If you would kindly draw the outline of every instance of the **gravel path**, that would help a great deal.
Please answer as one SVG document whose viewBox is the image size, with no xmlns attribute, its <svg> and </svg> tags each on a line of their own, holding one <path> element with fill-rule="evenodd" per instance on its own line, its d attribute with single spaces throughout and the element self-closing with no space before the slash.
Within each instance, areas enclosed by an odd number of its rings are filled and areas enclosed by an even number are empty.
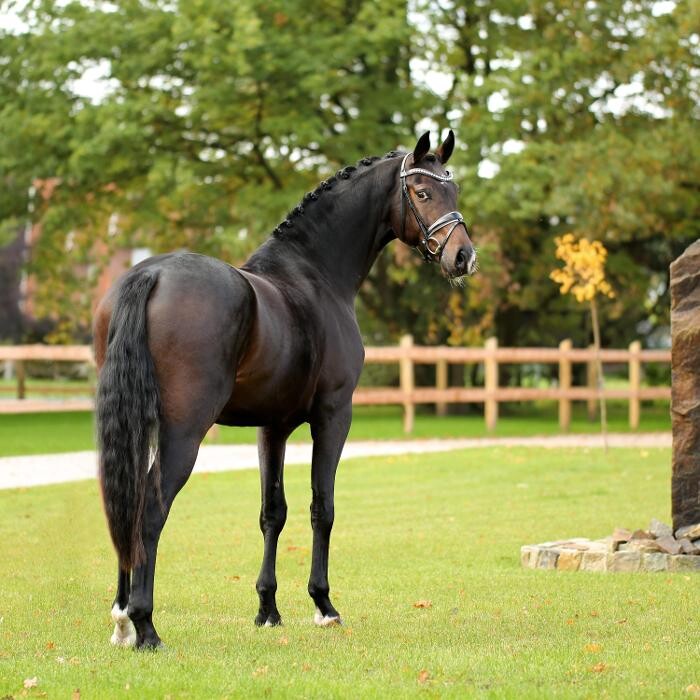
<svg viewBox="0 0 700 700">
<path fill-rule="evenodd" d="M 343 452 L 343 458 L 438 452 L 460 449 L 499 446 L 525 446 L 550 448 L 583 447 L 602 447 L 600 435 L 562 435 L 542 437 L 486 438 L 405 441 L 347 442 Z M 96 474 L 96 453 L 92 451 L 70 453 L 0 458 L 0 489 L 15 488 L 93 479 Z M 195 468 L 195 472 L 213 472 L 257 468 L 258 464 L 256 445 L 205 445 L 200 449 Z M 650 433 L 646 434 L 609 434 L 609 446 L 614 447 L 671 447 L 671 433 Z M 310 464 L 312 446 L 308 444 L 288 444 L 285 464 Z"/>
</svg>

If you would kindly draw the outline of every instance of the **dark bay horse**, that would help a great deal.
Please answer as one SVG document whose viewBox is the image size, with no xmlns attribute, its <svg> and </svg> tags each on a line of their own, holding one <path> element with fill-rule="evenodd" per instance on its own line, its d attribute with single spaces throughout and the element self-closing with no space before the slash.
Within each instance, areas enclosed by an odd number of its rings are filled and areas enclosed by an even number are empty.
<svg viewBox="0 0 700 700">
<path fill-rule="evenodd" d="M 181 252 L 153 257 L 133 267 L 113 287 L 97 309 L 94 325 L 95 354 L 99 371 L 97 406 L 100 481 L 109 528 L 119 561 L 118 589 L 112 612 L 116 625 L 112 643 L 149 649 L 161 644 L 152 621 L 154 576 L 158 541 L 173 500 L 190 476 L 201 442 L 211 425 L 259 426 L 261 489 L 260 527 L 264 538 L 264 556 L 256 587 L 260 605 L 255 624 L 269 626 L 281 624 L 276 599 L 276 544 L 288 514 L 282 479 L 286 439 L 301 422 L 309 422 L 313 439 L 311 524 L 313 532 L 312 562 L 308 590 L 316 609 L 314 620 L 319 626 L 341 622 L 329 596 L 328 569 L 329 541 L 334 518 L 334 483 L 337 466 L 351 422 L 351 399 L 363 365 L 364 351 L 354 309 L 355 296 L 381 249 L 394 238 L 418 249 L 427 261 L 437 262 L 448 279 L 473 273 L 477 259 L 462 218 L 456 210 L 457 189 L 444 167 L 454 147 L 452 131 L 433 154 L 427 132 L 409 153 L 392 152 L 381 158 L 367 158 L 342 170 L 306 196 L 240 270 L 210 257 Z"/>
</svg>

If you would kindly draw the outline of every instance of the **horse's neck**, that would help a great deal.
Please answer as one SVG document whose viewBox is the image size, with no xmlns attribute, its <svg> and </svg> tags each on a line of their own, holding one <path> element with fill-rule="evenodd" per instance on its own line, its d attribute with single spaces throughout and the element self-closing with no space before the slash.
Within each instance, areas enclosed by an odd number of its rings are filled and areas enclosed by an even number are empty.
<svg viewBox="0 0 700 700">
<path fill-rule="evenodd" d="M 389 225 L 390 198 L 396 193 L 390 176 L 394 169 L 391 163 L 383 163 L 376 166 L 385 172 L 357 174 L 343 186 L 342 191 L 330 193 L 326 203 L 319 201 L 318 211 L 311 211 L 307 221 L 300 220 L 297 225 L 307 228 L 308 233 L 297 246 L 299 251 L 315 264 L 334 289 L 342 296 L 353 299 L 382 249 L 394 236 Z"/>
</svg>

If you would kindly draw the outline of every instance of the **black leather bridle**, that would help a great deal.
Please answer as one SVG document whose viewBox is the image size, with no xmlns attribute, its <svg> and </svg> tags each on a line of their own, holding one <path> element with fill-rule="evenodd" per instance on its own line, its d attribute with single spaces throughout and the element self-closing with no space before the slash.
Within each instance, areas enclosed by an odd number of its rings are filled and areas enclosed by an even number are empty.
<svg viewBox="0 0 700 700">
<path fill-rule="evenodd" d="M 468 230 L 461 214 L 456 211 L 449 212 L 439 218 L 429 226 L 424 222 L 410 196 L 407 185 L 406 178 L 411 175 L 421 174 L 443 182 L 452 180 L 453 176 L 450 171 L 446 171 L 446 175 L 441 175 L 422 168 L 412 168 L 406 171 L 406 163 L 410 153 L 404 156 L 402 161 L 399 175 L 402 189 L 401 200 L 401 237 L 403 241 L 405 230 L 405 202 L 407 202 L 410 209 L 414 216 L 423 236 L 421 243 L 422 247 L 421 253 L 426 262 L 439 262 L 443 251 L 452 234 L 458 225 L 462 224 L 468 236 Z M 451 226 L 442 241 L 438 240 L 434 234 L 451 223 Z"/>
</svg>

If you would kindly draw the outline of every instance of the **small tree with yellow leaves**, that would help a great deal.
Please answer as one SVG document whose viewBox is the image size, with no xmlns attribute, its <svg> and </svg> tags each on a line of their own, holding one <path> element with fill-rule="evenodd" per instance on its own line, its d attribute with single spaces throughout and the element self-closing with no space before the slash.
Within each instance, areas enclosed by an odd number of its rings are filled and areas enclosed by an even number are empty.
<svg viewBox="0 0 700 700">
<path fill-rule="evenodd" d="M 602 295 L 613 299 L 614 295 L 612 288 L 605 278 L 605 265 L 607 257 L 607 250 L 601 242 L 583 238 L 577 239 L 573 234 L 569 233 L 555 239 L 556 249 L 556 257 L 564 263 L 564 267 L 553 270 L 550 274 L 550 278 L 559 285 L 561 294 L 572 294 L 578 303 L 589 303 L 590 307 L 594 339 L 594 348 L 596 360 L 597 383 L 601 414 L 601 425 L 605 446 L 607 450 L 607 426 L 606 407 L 603 391 L 604 383 L 600 353 L 600 333 L 598 311 L 595 297 Z"/>
</svg>

